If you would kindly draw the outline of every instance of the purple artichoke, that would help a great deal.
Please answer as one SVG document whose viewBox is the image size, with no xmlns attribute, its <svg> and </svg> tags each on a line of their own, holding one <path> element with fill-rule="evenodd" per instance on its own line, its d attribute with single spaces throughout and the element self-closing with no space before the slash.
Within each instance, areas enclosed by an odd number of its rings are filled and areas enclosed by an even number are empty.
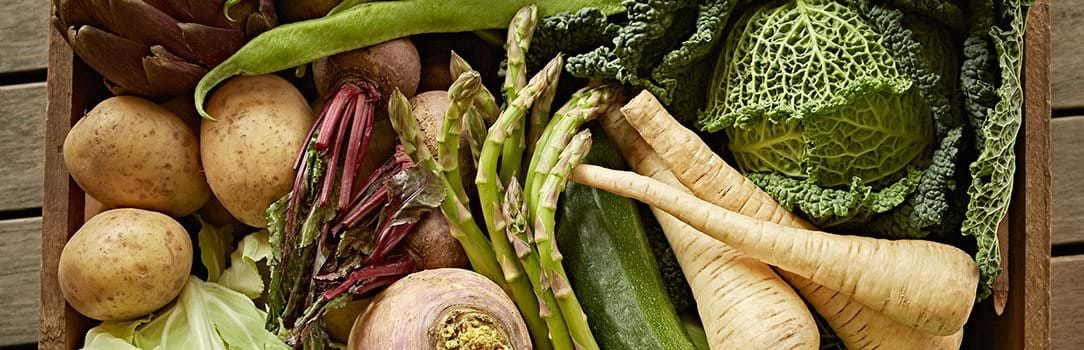
<svg viewBox="0 0 1084 350">
<path fill-rule="evenodd" d="M 114 94 L 130 94 L 153 98 L 173 96 L 190 92 L 206 72 L 230 56 L 250 38 L 274 26 L 276 22 L 273 0 L 240 0 L 228 10 L 228 19 L 223 9 L 227 0 L 53 0 L 52 23 L 66 38 L 77 55 L 106 79 L 106 84 Z"/>
</svg>

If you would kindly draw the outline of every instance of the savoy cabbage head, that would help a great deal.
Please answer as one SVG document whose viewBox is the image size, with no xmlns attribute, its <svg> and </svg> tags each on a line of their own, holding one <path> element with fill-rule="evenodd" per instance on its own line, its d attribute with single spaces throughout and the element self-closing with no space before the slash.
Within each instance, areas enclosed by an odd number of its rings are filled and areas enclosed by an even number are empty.
<svg viewBox="0 0 1084 350">
<path fill-rule="evenodd" d="M 747 11 L 729 32 L 711 84 L 708 108 L 699 121 L 704 131 L 725 131 L 737 167 L 789 209 L 798 211 L 822 228 L 877 225 L 879 234 L 895 237 L 924 237 L 944 220 L 956 166 L 955 156 L 961 144 L 959 115 L 951 106 L 941 76 L 957 66 L 942 63 L 952 50 L 919 43 L 950 41 L 942 38 L 940 27 L 931 21 L 904 21 L 901 12 L 860 2 L 847 3 L 828 0 L 795 0 L 758 6 Z M 918 29 L 922 36 L 915 35 L 908 27 Z"/>
</svg>

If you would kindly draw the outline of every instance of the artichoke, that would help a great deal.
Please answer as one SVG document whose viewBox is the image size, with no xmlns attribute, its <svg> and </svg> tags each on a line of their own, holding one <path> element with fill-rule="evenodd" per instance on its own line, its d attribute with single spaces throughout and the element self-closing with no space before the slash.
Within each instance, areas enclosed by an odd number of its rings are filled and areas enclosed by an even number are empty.
<svg viewBox="0 0 1084 350">
<path fill-rule="evenodd" d="M 274 26 L 277 20 L 272 0 L 228 0 L 231 6 L 226 6 L 227 0 L 53 0 L 52 23 L 65 37 L 76 54 L 105 78 L 107 87 L 115 94 L 128 94 L 157 99 L 191 92 L 206 72 L 230 56 L 250 38 Z"/>
</svg>

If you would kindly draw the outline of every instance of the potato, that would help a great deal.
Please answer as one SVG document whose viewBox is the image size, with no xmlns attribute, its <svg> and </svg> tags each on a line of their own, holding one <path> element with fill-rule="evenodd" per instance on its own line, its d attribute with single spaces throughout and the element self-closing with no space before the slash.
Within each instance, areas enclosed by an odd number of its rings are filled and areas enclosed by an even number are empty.
<svg viewBox="0 0 1084 350">
<path fill-rule="evenodd" d="M 193 254 L 192 242 L 182 225 L 166 215 L 141 209 L 114 209 L 96 215 L 78 230 L 66 244 L 59 259 L 58 278 L 63 296 L 74 309 L 91 318 L 104 321 L 133 319 L 151 313 L 173 300 L 184 286 L 191 269 Z"/>
<path fill-rule="evenodd" d="M 260 228 L 267 226 L 265 212 L 269 205 L 290 191 L 296 174 L 292 167 L 313 122 L 313 116 L 308 104 L 298 90 L 285 79 L 272 75 L 257 76 L 241 76 L 233 78 L 218 88 L 210 98 L 206 110 L 219 121 L 206 120 L 202 121 L 200 142 L 204 169 L 212 191 L 225 208 L 244 224 Z"/>
<path fill-rule="evenodd" d="M 211 193 L 201 170 L 199 145 L 194 132 L 178 117 L 164 108 L 138 97 L 120 96 L 104 100 L 72 127 L 65 140 L 63 154 L 66 167 L 80 187 L 106 207 L 130 207 L 158 211 L 173 216 L 183 216 L 193 212 L 203 205 Z"/>
</svg>

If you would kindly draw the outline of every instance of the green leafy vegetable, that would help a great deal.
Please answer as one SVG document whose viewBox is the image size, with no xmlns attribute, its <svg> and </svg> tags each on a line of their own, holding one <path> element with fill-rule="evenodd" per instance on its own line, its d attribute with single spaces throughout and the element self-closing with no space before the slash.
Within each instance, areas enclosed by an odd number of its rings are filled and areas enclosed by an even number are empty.
<svg viewBox="0 0 1084 350">
<path fill-rule="evenodd" d="M 264 329 L 264 312 L 258 309 L 248 297 L 216 283 L 204 282 L 192 276 L 175 302 L 158 313 L 139 320 L 120 322 L 106 322 L 88 331 L 84 349 L 92 350 L 141 349 L 291 349 L 273 334 Z"/>
<path fill-rule="evenodd" d="M 196 215 L 197 220 L 201 226 L 200 230 L 197 235 L 201 261 L 207 270 L 208 274 L 207 280 L 211 282 L 218 282 L 226 266 L 226 258 L 233 239 L 233 230 L 232 226 L 216 227 L 203 220 L 200 216 Z"/>
<path fill-rule="evenodd" d="M 996 14 L 1002 21 L 976 16 L 964 53 L 966 59 L 961 77 L 969 120 L 976 131 L 975 143 L 978 157 L 969 167 L 972 181 L 967 193 L 970 200 L 961 230 L 963 234 L 975 237 L 977 244 L 976 260 L 979 266 L 981 278 L 978 296 L 979 300 L 991 294 L 993 283 L 1001 271 L 999 264 L 1001 259 L 997 231 L 998 225 L 1007 212 L 1012 192 L 1016 158 L 1014 151 L 1016 137 L 1022 122 L 1023 93 L 1020 80 L 1023 54 L 1023 37 L 1028 9 L 1032 1 L 999 1 Z M 998 26 L 985 26 L 990 22 L 1003 23 Z"/>
<path fill-rule="evenodd" d="M 542 21 L 537 30 L 538 40 L 528 62 L 536 62 L 557 52 L 575 55 L 569 57 L 566 69 L 574 76 L 597 79 L 609 78 L 650 90 L 680 118 L 690 120 L 703 103 L 707 71 L 711 67 L 706 60 L 723 32 L 729 16 L 739 1 L 729 0 L 624 0 L 626 18 L 602 18 L 603 11 L 583 10 L 573 13 L 560 14 Z M 569 40 L 548 40 L 551 38 L 564 38 Z"/>
<path fill-rule="evenodd" d="M 230 266 L 222 272 L 219 284 L 244 294 L 250 298 L 255 299 L 262 295 L 265 289 L 265 272 L 268 268 L 267 264 L 272 255 L 272 251 L 269 241 L 269 231 L 261 230 L 246 236 L 238 243 L 238 247 L 230 256 Z"/>
<path fill-rule="evenodd" d="M 947 213 L 962 210 L 952 202 L 959 152 L 963 147 L 961 118 L 941 75 L 954 76 L 955 66 L 931 63 L 951 56 L 944 47 L 925 48 L 917 38 L 932 41 L 943 36 L 942 28 L 920 21 L 905 22 L 900 11 L 858 1 L 796 0 L 754 8 L 745 14 L 728 36 L 711 85 L 708 109 L 699 122 L 706 131 L 726 130 L 737 167 L 789 209 L 799 211 L 820 227 L 864 227 L 884 236 L 917 238 L 944 231 L 960 223 Z"/>
</svg>

